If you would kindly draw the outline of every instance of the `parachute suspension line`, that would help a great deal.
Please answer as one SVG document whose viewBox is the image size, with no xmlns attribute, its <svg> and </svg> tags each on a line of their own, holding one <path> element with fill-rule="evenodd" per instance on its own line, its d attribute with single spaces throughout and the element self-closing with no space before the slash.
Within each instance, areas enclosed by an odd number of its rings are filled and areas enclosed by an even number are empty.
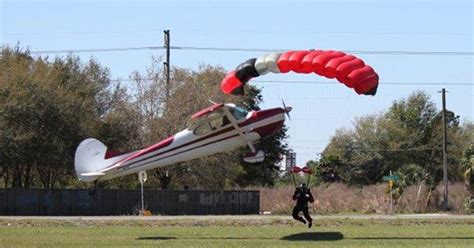
<svg viewBox="0 0 474 248">
<path fill-rule="evenodd" d="M 296 184 L 296 180 L 294 174 L 296 173 L 291 172 L 291 175 L 292 181 L 295 187 L 298 187 L 297 182 Z"/>
<path fill-rule="evenodd" d="M 310 170 L 307 175 L 307 184 L 306 184 L 308 188 L 310 188 L 310 184 L 311 180 L 312 171 Z"/>
<path fill-rule="evenodd" d="M 297 186 L 298 188 L 298 184 L 297 183 L 294 175 L 299 173 L 302 172 L 304 173 L 302 174 L 306 174 L 307 179 L 306 180 L 306 184 L 309 188 L 310 179 L 312 172 L 311 168 L 310 168 L 306 166 L 302 168 L 296 166 L 291 168 L 291 174 L 293 182 L 296 188 Z"/>
</svg>

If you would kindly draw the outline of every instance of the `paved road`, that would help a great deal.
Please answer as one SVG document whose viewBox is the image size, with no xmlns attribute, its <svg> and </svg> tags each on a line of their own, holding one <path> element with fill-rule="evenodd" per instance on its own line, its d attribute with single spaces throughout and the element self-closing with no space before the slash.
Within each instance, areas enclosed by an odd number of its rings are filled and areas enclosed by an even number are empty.
<svg viewBox="0 0 474 248">
<path fill-rule="evenodd" d="M 205 216 L 0 216 L 0 220 L 47 220 L 70 221 L 78 220 L 89 221 L 106 221 L 149 220 L 159 221 L 162 220 L 287 220 L 291 219 L 291 216 L 283 215 L 207 215 Z M 360 220 L 367 219 L 474 219 L 474 215 L 464 215 L 442 214 L 403 214 L 401 215 L 321 215 L 314 215 L 313 219 L 356 219 Z"/>
</svg>

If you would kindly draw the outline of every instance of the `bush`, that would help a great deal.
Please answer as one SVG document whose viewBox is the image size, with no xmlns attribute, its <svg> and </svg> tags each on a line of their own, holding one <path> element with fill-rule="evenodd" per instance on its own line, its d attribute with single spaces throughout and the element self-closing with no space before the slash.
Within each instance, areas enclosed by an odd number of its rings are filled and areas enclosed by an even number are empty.
<svg viewBox="0 0 474 248">
<path fill-rule="evenodd" d="M 351 187 L 341 183 L 334 183 L 330 184 L 323 184 L 312 188 L 311 191 L 315 199 L 314 203 L 310 205 L 311 212 L 317 214 L 352 213 L 359 213 L 363 214 L 374 213 L 388 213 L 390 206 L 389 198 L 385 191 L 387 186 L 386 183 L 361 187 Z M 444 187 L 440 184 L 431 195 L 430 200 L 427 205 L 427 198 L 430 190 L 423 184 L 419 184 L 406 187 L 399 199 L 394 202 L 393 212 L 398 213 L 419 213 L 434 212 L 442 210 L 443 193 Z M 274 188 L 260 188 L 261 211 L 269 211 L 275 214 L 290 214 L 295 203 L 291 198 L 294 192 L 294 187 L 289 186 Z M 449 185 L 449 199 L 450 211 L 456 213 L 464 213 L 464 202 L 468 194 L 463 184 L 458 182 Z"/>
</svg>

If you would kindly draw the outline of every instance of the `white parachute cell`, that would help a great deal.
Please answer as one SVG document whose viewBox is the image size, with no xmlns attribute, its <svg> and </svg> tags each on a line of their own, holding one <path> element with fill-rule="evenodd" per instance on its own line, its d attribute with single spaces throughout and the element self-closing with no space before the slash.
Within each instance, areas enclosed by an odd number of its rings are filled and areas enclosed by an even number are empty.
<svg viewBox="0 0 474 248">
<path fill-rule="evenodd" d="M 265 64 L 269 71 L 273 72 L 274 73 L 280 73 L 280 71 L 277 63 L 279 56 L 280 58 L 281 53 L 270 53 L 265 56 Z"/>
<path fill-rule="evenodd" d="M 265 60 L 266 56 L 264 55 L 261 56 L 256 59 L 255 66 L 255 68 L 260 75 L 268 74 L 269 70 L 266 64 L 265 65 Z"/>
</svg>

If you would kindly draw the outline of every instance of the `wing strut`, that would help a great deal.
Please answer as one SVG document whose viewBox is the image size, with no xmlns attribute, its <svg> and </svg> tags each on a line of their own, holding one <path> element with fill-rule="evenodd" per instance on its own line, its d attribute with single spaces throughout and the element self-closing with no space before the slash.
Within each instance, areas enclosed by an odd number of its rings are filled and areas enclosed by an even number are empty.
<svg viewBox="0 0 474 248">
<path fill-rule="evenodd" d="M 229 107 L 224 107 L 224 112 L 226 116 L 232 124 L 237 131 L 239 135 L 247 144 L 250 149 L 251 149 L 252 153 L 256 153 L 257 151 L 255 147 L 252 142 L 246 140 L 245 137 L 245 136 L 242 130 L 238 125 L 237 120 L 230 112 L 228 108 Z"/>
</svg>

